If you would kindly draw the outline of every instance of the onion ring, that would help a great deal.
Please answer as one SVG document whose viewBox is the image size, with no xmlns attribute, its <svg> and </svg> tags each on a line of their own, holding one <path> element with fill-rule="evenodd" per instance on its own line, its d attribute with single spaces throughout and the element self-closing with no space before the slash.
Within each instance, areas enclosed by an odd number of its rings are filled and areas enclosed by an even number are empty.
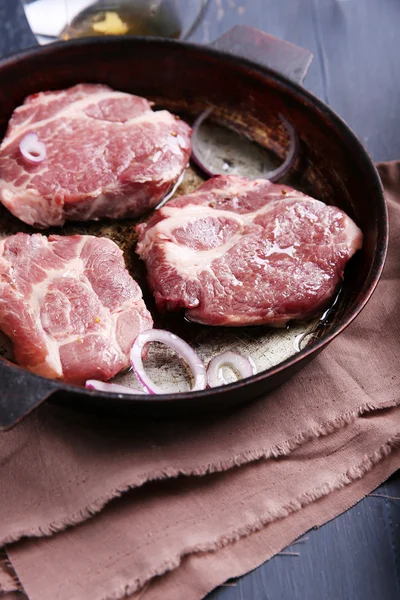
<svg viewBox="0 0 400 600">
<path fill-rule="evenodd" d="M 140 394 L 142 395 L 146 393 L 145 391 L 113 383 L 104 382 L 99 380 L 87 380 L 85 386 L 88 389 L 100 391 L 105 392 L 117 393 L 121 394 Z"/>
<path fill-rule="evenodd" d="M 131 364 L 136 376 L 145 389 L 150 394 L 165 394 L 166 392 L 154 383 L 146 373 L 143 365 L 142 354 L 145 345 L 150 342 L 160 342 L 165 344 L 179 354 L 189 367 L 194 377 L 194 382 L 191 391 L 195 391 L 205 389 L 206 385 L 206 370 L 203 362 L 194 350 L 183 340 L 174 334 L 165 330 L 152 329 L 141 332 L 136 338 L 131 350 L 130 355 Z"/>
<path fill-rule="evenodd" d="M 31 164 L 37 164 L 42 162 L 46 157 L 46 147 L 45 143 L 40 141 L 37 134 L 33 132 L 31 132 L 24 135 L 20 141 L 19 145 L 19 149 L 21 154 L 25 161 Z"/>
<path fill-rule="evenodd" d="M 207 383 L 208 387 L 217 387 L 221 385 L 225 385 L 229 382 L 223 377 L 222 366 L 229 366 L 240 375 L 238 379 L 246 378 L 256 374 L 257 370 L 253 360 L 233 351 L 227 351 L 216 356 L 209 361 L 207 368 Z"/>
<path fill-rule="evenodd" d="M 272 182 L 276 182 L 285 176 L 293 166 L 299 153 L 299 137 L 293 125 L 279 112 L 279 117 L 288 134 L 290 142 L 289 150 L 285 159 L 282 164 L 273 170 L 264 172 L 260 175 L 260 178 L 267 179 Z M 202 124 L 209 116 L 214 109 L 211 107 L 201 113 L 196 119 L 193 124 L 193 132 L 191 140 L 192 146 L 192 159 L 197 165 L 209 178 L 217 175 L 226 174 L 222 171 L 214 171 L 207 165 L 201 156 L 201 152 L 199 148 L 199 130 Z M 229 128 L 238 133 L 233 127 Z"/>
</svg>

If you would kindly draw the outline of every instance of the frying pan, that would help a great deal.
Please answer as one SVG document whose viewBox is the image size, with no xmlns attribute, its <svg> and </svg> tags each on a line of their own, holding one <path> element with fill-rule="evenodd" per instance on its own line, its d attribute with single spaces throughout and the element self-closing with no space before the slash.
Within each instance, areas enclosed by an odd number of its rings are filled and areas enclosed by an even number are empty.
<svg viewBox="0 0 400 600">
<path fill-rule="evenodd" d="M 339 297 L 326 319 L 292 325 L 286 331 L 263 328 L 224 329 L 189 325 L 182 316 L 154 314 L 156 325 L 176 332 L 192 344 L 205 359 L 227 348 L 248 352 L 258 363 L 258 375 L 217 388 L 196 392 L 168 393 L 158 396 L 119 395 L 93 391 L 34 375 L 3 357 L 0 361 L 0 429 L 7 429 L 45 400 L 86 411 L 102 411 L 140 416 L 192 415 L 199 412 L 222 409 L 251 400 L 285 381 L 320 352 L 357 316 L 372 294 L 382 271 L 387 247 L 387 215 L 383 191 L 377 171 L 363 147 L 345 123 L 329 108 L 305 90 L 301 84 L 313 57 L 309 52 L 247 26 L 237 26 L 208 47 L 165 39 L 141 37 L 111 37 L 75 40 L 27 50 L 0 62 L 0 135 L 4 135 L 11 113 L 27 95 L 40 91 L 65 88 L 81 82 L 105 83 L 116 89 L 144 96 L 191 121 L 206 107 L 213 106 L 216 119 L 240 128 L 261 144 L 268 145 L 281 160 L 287 151 L 288 139 L 277 115 L 281 113 L 294 125 L 300 137 L 300 154 L 287 182 L 325 202 L 342 208 L 357 222 L 364 234 L 364 246 L 349 263 Z M 87 224 L 72 223 L 55 232 L 66 234 L 85 233 L 109 236 L 123 248 L 128 267 L 141 284 L 150 309 L 154 309 L 151 298 L 146 289 L 144 268 L 133 252 L 135 240 L 133 221 L 103 222 Z M 19 231 L 34 232 L 2 208 L 0 214 L 0 233 L 5 236 Z M 155 356 L 153 373 L 168 383 L 173 379 L 173 357 L 163 361 Z M 199 173 L 190 169 L 177 193 L 188 192 L 200 183 Z"/>
</svg>

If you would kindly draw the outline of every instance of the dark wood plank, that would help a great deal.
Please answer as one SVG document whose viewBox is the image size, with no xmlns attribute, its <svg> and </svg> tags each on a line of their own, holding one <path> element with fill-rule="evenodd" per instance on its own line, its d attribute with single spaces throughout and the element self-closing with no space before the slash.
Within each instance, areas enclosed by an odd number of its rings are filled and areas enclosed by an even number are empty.
<svg viewBox="0 0 400 600">
<path fill-rule="evenodd" d="M 208 596 L 208 600 L 399 600 L 400 593 L 400 473 L 373 493 L 382 496 L 370 496 L 342 515 L 319 529 L 309 532 L 302 537 L 304 541 L 294 544 L 251 573 L 225 587 L 221 587 Z M 298 556 L 284 555 L 285 552 L 298 553 Z"/>
<path fill-rule="evenodd" d="M 388 160 L 400 158 L 400 138 L 398 134 L 398 124 L 400 120 L 400 106 L 398 99 L 400 76 L 399 46 L 397 29 L 400 22 L 400 3 L 394 0 L 366 1 L 315 0 L 315 20 L 321 47 L 321 61 L 325 99 L 352 127 L 375 160 Z"/>
<path fill-rule="evenodd" d="M 38 44 L 28 25 L 22 5 L 18 0 L 0 0 L 0 58 L 29 47 L 36 45 Z"/>
<path fill-rule="evenodd" d="M 191 39 L 205 44 L 214 39 L 234 25 L 240 23 L 248 24 L 304 47 L 314 53 L 314 61 L 305 84 L 308 89 L 332 106 L 335 111 L 348 122 L 376 161 L 400 159 L 400 137 L 398 133 L 400 118 L 399 88 L 400 72 L 398 29 L 400 22 L 400 2 L 395 0 L 211 0 L 204 21 Z"/>
</svg>

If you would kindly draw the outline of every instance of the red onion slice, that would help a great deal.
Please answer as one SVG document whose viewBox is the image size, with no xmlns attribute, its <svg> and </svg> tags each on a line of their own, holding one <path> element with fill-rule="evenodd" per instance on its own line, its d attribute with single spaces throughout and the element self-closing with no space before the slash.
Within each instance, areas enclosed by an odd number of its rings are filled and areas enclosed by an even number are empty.
<svg viewBox="0 0 400 600">
<path fill-rule="evenodd" d="M 221 173 L 213 172 L 215 171 L 210 170 L 202 159 L 198 141 L 198 133 L 201 125 L 209 116 L 214 109 L 211 107 L 201 113 L 195 120 L 192 127 L 193 132 L 191 137 L 192 153 L 192 158 L 199 168 L 204 172 L 206 176 L 211 177 Z"/>
<path fill-rule="evenodd" d="M 146 373 L 143 365 L 142 354 L 145 344 L 152 342 L 159 342 L 164 343 L 180 355 L 183 360 L 187 363 L 193 374 L 194 380 L 191 391 L 201 390 L 206 388 L 206 372 L 205 367 L 202 361 L 195 351 L 183 340 L 174 334 L 164 330 L 152 329 L 143 332 L 138 335 L 132 347 L 130 355 L 131 364 L 136 376 L 145 389 L 150 394 L 165 394 L 166 392 L 154 383 Z"/>
<path fill-rule="evenodd" d="M 273 170 L 261 173 L 260 177 L 275 182 L 284 177 L 293 166 L 299 153 L 299 137 L 294 127 L 283 115 L 279 113 L 279 117 L 285 128 L 289 136 L 290 144 L 288 153 L 284 161 L 280 166 Z M 204 121 L 207 119 L 213 110 L 213 108 L 208 108 L 197 117 L 193 124 L 193 133 L 191 138 L 192 148 L 192 158 L 199 168 L 204 172 L 206 176 L 211 177 L 222 174 L 226 174 L 226 172 L 212 170 L 206 163 L 199 146 L 199 130 Z M 244 135 L 237 132 L 233 126 L 228 128 L 240 135 Z"/>
<path fill-rule="evenodd" d="M 181 184 L 184 178 L 185 172 L 185 170 L 179 177 L 177 181 L 171 190 L 160 202 L 155 208 L 155 210 L 157 210 L 163 206 L 169 199 L 173 197 L 176 191 Z"/>
<path fill-rule="evenodd" d="M 99 380 L 87 380 L 85 386 L 88 389 L 100 391 L 105 392 L 119 393 L 126 394 L 145 394 L 144 390 L 140 390 L 117 384 L 104 382 Z"/>
<path fill-rule="evenodd" d="M 236 352 L 231 351 L 227 351 L 214 357 L 209 363 L 207 367 L 207 385 L 210 387 L 216 387 L 228 384 L 228 383 L 223 374 L 222 368 L 225 366 L 229 366 L 239 375 L 238 379 L 241 379 L 249 377 L 257 372 L 256 366 L 251 358 L 247 358 Z"/>
<path fill-rule="evenodd" d="M 44 142 L 39 141 L 38 136 L 36 133 L 31 132 L 24 135 L 20 142 L 19 147 L 20 152 L 23 157 L 28 163 L 33 164 L 37 164 L 42 162 L 46 157 L 46 146 Z"/>
<path fill-rule="evenodd" d="M 299 138 L 297 132 L 294 127 L 283 115 L 279 113 L 279 117 L 285 128 L 289 136 L 290 144 L 288 153 L 283 163 L 275 169 L 271 171 L 263 173 L 262 177 L 272 182 L 275 182 L 284 177 L 291 169 L 293 167 L 299 153 Z"/>
</svg>

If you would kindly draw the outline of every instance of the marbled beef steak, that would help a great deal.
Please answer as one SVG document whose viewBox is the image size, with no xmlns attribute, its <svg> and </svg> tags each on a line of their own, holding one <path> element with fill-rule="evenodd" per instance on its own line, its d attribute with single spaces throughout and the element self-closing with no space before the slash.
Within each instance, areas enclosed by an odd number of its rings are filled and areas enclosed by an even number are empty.
<svg viewBox="0 0 400 600">
<path fill-rule="evenodd" d="M 276 185 L 266 180 L 255 180 L 234 176 L 218 176 L 209 180 L 192 193 L 169 202 L 154 214 L 147 224 L 138 225 L 139 239 L 137 253 L 146 262 L 149 283 L 159 308 L 174 311 L 185 308 L 187 319 L 210 325 L 234 326 L 264 324 L 283 327 L 291 319 L 303 319 L 316 313 L 329 305 L 342 280 L 345 266 L 350 258 L 362 245 L 362 233 L 352 220 L 339 208 L 327 205 L 285 185 Z"/>
<path fill-rule="evenodd" d="M 66 90 L 40 93 L 28 97 L 23 104 L 14 111 L 5 137 L 0 148 L 0 200 L 16 217 L 29 224 L 40 228 L 63 225 L 66 220 L 86 221 L 106 217 L 115 218 L 134 217 L 140 215 L 163 199 L 180 177 L 187 164 L 190 154 L 190 127 L 167 111 L 153 111 L 149 102 L 144 98 L 115 91 L 104 85 L 80 84 Z M 45 143 L 47 156 L 43 162 L 33 165 L 26 162 L 19 151 L 20 140 L 28 133 L 36 133 L 40 141 Z"/>
<path fill-rule="evenodd" d="M 135 338 L 141 331 L 152 327 L 152 319 L 143 302 L 141 290 L 125 268 L 122 252 L 115 243 L 108 239 L 89 236 L 52 236 L 48 238 L 39 234 L 30 235 L 19 233 L 0 241 L 0 329 L 12 340 L 16 362 L 34 373 L 75 383 L 84 383 L 86 379 L 109 379 L 128 366 L 130 348 Z"/>
</svg>

